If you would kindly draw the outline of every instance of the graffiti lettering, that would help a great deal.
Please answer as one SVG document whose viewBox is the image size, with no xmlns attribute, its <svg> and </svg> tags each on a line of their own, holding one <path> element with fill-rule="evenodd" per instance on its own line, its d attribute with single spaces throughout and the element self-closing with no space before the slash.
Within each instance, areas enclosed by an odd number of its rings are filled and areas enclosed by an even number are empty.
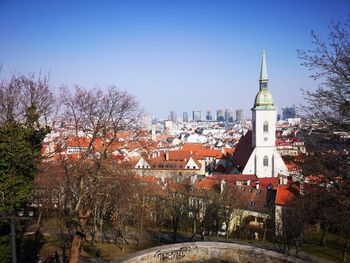
<svg viewBox="0 0 350 263">
<path fill-rule="evenodd" d="M 180 249 L 168 251 L 162 251 L 158 250 L 155 254 L 154 256 L 159 258 L 161 262 L 162 261 L 166 261 L 174 259 L 180 259 L 184 257 L 185 257 L 186 252 L 190 251 L 190 246 L 186 246 L 188 247 L 181 247 Z"/>
</svg>

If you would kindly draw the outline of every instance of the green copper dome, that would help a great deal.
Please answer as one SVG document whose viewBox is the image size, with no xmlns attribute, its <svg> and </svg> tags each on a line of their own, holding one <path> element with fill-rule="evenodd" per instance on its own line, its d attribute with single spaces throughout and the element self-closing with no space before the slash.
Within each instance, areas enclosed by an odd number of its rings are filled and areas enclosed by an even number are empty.
<svg viewBox="0 0 350 263">
<path fill-rule="evenodd" d="M 254 107 L 257 109 L 275 109 L 273 102 L 273 98 L 270 92 L 266 89 L 261 89 L 257 94 L 255 100 Z"/>
</svg>

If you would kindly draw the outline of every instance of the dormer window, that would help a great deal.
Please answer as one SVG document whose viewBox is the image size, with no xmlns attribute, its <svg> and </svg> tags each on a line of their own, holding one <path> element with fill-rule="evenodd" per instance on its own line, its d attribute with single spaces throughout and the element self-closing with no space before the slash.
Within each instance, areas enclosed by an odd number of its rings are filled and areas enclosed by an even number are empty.
<svg viewBox="0 0 350 263">
<path fill-rule="evenodd" d="M 268 133 L 268 123 L 266 120 L 263 125 L 263 131 L 264 133 Z"/>
</svg>

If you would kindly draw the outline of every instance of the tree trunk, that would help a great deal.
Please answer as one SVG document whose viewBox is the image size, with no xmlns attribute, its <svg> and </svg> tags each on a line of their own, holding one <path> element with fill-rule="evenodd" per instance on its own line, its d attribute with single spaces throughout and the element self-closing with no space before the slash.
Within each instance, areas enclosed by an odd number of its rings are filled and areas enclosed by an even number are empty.
<svg viewBox="0 0 350 263">
<path fill-rule="evenodd" d="M 320 242 L 320 246 L 322 246 L 326 244 L 326 234 L 328 230 L 329 226 L 328 224 L 323 224 L 322 227 L 322 234 Z"/>
<path fill-rule="evenodd" d="M 173 243 L 176 243 L 177 237 L 178 223 L 179 219 L 178 221 L 178 217 L 177 214 L 173 220 Z"/>
<path fill-rule="evenodd" d="M 42 209 L 40 209 L 38 218 L 37 223 L 40 227 L 42 224 L 42 213 L 43 215 Z"/>
<path fill-rule="evenodd" d="M 143 221 L 141 217 L 139 228 L 139 230 L 137 242 L 137 246 L 138 248 L 141 242 L 142 233 L 143 229 Z"/>
<path fill-rule="evenodd" d="M 349 249 L 350 243 L 350 239 L 346 239 L 346 240 L 343 250 L 343 262 L 346 263 L 347 261 L 347 250 Z"/>
<path fill-rule="evenodd" d="M 84 237 L 85 237 L 84 230 L 86 223 L 88 220 L 90 216 L 92 211 L 88 209 L 84 214 L 83 210 L 78 212 L 79 218 L 78 220 L 79 224 L 76 229 L 76 232 L 73 238 L 72 244 L 71 247 L 69 263 L 78 263 L 81 249 L 81 245 Z"/>
<path fill-rule="evenodd" d="M 158 243 L 160 246 L 161 242 L 161 235 L 162 227 L 163 226 L 159 225 L 158 238 Z"/>
<path fill-rule="evenodd" d="M 196 234 L 196 220 L 194 216 L 192 224 L 192 231 L 191 242 L 193 240 Z"/>
<path fill-rule="evenodd" d="M 231 221 L 227 221 L 225 222 L 226 226 L 225 232 L 226 230 L 225 239 L 228 240 L 229 238 L 229 234 L 228 230 L 229 222 Z"/>
<path fill-rule="evenodd" d="M 267 221 L 265 218 L 263 228 L 263 236 L 262 240 L 265 241 L 266 241 L 266 237 L 267 227 Z"/>
</svg>

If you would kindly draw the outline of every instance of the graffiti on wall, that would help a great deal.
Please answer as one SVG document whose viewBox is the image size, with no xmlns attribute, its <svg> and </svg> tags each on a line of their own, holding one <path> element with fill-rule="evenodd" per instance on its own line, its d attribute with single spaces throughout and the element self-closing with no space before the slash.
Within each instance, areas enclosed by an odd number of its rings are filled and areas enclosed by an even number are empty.
<svg viewBox="0 0 350 263">
<path fill-rule="evenodd" d="M 171 260 L 184 258 L 187 252 L 191 250 L 190 246 L 185 246 L 187 247 L 182 247 L 178 249 L 169 251 L 163 251 L 159 250 L 156 252 L 154 256 L 160 259 L 160 261 L 166 261 Z"/>
</svg>

